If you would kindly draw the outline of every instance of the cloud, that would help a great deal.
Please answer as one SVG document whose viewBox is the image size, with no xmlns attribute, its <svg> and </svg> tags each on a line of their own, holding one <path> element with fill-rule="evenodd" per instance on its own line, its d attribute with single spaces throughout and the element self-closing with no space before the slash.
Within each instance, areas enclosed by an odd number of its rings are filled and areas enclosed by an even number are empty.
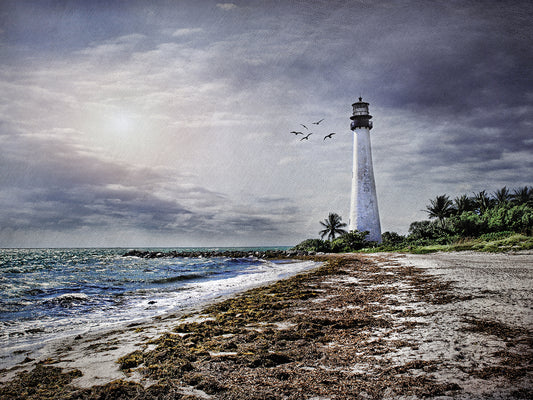
<svg viewBox="0 0 533 400">
<path fill-rule="evenodd" d="M 273 197 L 265 198 L 235 199 L 196 184 L 193 176 L 181 174 L 169 168 L 141 166 L 120 161 L 81 145 L 71 139 L 78 133 L 71 130 L 57 130 L 46 134 L 19 134 L 5 135 L 2 140 L 6 154 L 0 160 L 0 167 L 9 173 L 2 175 L 0 183 L 4 189 L 0 199 L 0 241 L 5 245 L 10 245 L 9 239 L 13 232 L 40 232 L 47 237 L 52 233 L 75 232 L 86 229 L 111 232 L 150 232 L 158 236 L 166 233 L 183 240 L 189 236 L 220 243 L 230 237 L 234 240 L 261 240 L 260 236 L 276 242 L 285 225 L 294 220 L 286 215 L 296 213 L 291 199 Z"/>
<path fill-rule="evenodd" d="M 234 3 L 217 3 L 216 6 L 221 9 L 225 11 L 227 11 L 238 8 Z"/>
<path fill-rule="evenodd" d="M 103 227 L 117 223 L 118 218 L 127 224 L 158 220 L 164 215 L 169 222 L 175 221 L 177 217 L 191 212 L 176 201 L 166 199 L 158 191 L 166 179 L 156 169 L 133 166 L 101 156 L 87 149 L 82 152 L 80 148 L 51 136 L 33 136 L 21 135 L 4 142 L 7 152 L 7 156 L 2 158 L 2 168 L 10 173 L 2 177 L 2 186 L 14 196 L 2 205 L 1 219 L 3 227 L 66 229 L 87 225 Z"/>
<path fill-rule="evenodd" d="M 203 29 L 201 28 L 182 28 L 174 31 L 172 34 L 173 37 L 180 37 L 192 35 L 198 33 L 203 32 Z"/>
</svg>

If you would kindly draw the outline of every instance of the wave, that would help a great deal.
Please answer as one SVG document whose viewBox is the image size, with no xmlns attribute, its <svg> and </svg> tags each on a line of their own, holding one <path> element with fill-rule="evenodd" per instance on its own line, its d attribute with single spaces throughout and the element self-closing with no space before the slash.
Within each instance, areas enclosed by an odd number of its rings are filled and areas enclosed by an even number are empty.
<svg viewBox="0 0 533 400">
<path fill-rule="evenodd" d="M 163 284 L 177 282 L 190 280 L 194 280 L 204 278 L 210 275 L 212 275 L 212 273 L 207 273 L 205 274 L 192 274 L 180 275 L 171 277 L 152 280 L 151 283 L 158 284 Z"/>
<path fill-rule="evenodd" d="M 229 258 L 225 261 L 232 264 L 255 264 L 265 261 L 257 258 L 243 257 L 239 257 L 241 258 Z"/>
<path fill-rule="evenodd" d="M 37 288 L 33 288 L 35 289 L 29 289 L 25 290 L 21 293 L 25 294 L 23 295 L 36 296 L 45 294 L 45 291 L 41 289 Z"/>
<path fill-rule="evenodd" d="M 83 293 L 65 293 L 53 298 L 45 300 L 44 302 L 50 304 L 59 305 L 65 307 L 73 306 L 81 304 L 90 302 L 91 298 L 87 295 Z"/>
</svg>

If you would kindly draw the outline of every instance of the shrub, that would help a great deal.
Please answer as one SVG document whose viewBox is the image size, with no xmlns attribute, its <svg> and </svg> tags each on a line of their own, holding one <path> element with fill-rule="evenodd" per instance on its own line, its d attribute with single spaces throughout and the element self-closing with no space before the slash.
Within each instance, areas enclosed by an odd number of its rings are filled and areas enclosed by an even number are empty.
<svg viewBox="0 0 533 400">
<path fill-rule="evenodd" d="M 488 227 L 486 222 L 484 218 L 474 212 L 470 211 L 467 211 L 452 217 L 447 221 L 447 226 L 453 233 L 462 237 L 476 237 L 486 232 Z"/>
<path fill-rule="evenodd" d="M 320 239 L 306 239 L 294 247 L 291 250 L 302 251 L 328 252 L 331 251 L 330 242 Z"/>
<path fill-rule="evenodd" d="M 337 239 L 331 242 L 331 250 L 334 252 L 351 252 L 359 250 L 373 243 L 368 241 L 367 242 L 366 237 L 369 233 L 369 231 L 364 231 L 362 232 L 355 230 L 349 232 L 344 234 Z"/>
<path fill-rule="evenodd" d="M 512 231 L 518 233 L 522 233 L 531 235 L 533 230 L 533 208 L 530 207 L 524 204 L 519 205 L 503 204 L 504 205 L 487 210 L 484 216 L 489 230 L 493 232 L 506 231 Z"/>
<path fill-rule="evenodd" d="M 448 221 L 444 224 L 438 221 L 416 221 L 411 223 L 409 229 L 409 240 L 430 239 L 438 239 L 445 238 L 451 234 L 450 230 L 448 228 Z"/>
<path fill-rule="evenodd" d="M 385 246 L 395 246 L 404 245 L 405 243 L 406 237 L 399 234 L 395 232 L 386 232 L 382 233 L 382 244 Z"/>
<path fill-rule="evenodd" d="M 411 244 L 406 237 L 399 234 L 395 232 L 383 232 L 382 235 L 382 241 L 379 245 L 379 251 L 394 251 L 403 249 L 409 247 Z"/>
</svg>

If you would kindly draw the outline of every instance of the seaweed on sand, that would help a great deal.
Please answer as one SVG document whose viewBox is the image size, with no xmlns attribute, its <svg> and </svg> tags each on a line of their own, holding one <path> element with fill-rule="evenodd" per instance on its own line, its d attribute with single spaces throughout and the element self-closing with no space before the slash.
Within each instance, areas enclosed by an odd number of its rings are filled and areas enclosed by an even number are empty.
<svg viewBox="0 0 533 400">
<path fill-rule="evenodd" d="M 33 370 L 27 372 L 25 371 L 18 374 L 16 378 L 7 385 L 0 386 L 0 398 L 13 400 L 24 399 L 48 399 L 53 400 L 66 398 L 70 393 L 72 389 L 69 385 L 73 379 L 82 375 L 81 371 L 75 370 L 65 372 L 60 368 L 46 365 L 42 363 L 38 363 Z"/>
<path fill-rule="evenodd" d="M 528 331 L 522 328 L 511 327 L 507 325 L 497 321 L 492 321 L 488 320 L 471 318 L 466 320 L 469 325 L 463 328 L 463 331 L 480 333 L 492 335 L 496 336 L 504 340 L 508 340 L 511 338 L 516 338 L 525 335 L 527 335 Z"/>
<path fill-rule="evenodd" d="M 467 369 L 469 373 L 482 379 L 493 379 L 496 377 L 501 377 L 511 381 L 515 381 L 533 372 L 533 342 L 531 338 L 531 332 L 524 328 L 512 327 L 500 322 L 482 319 L 469 318 L 465 321 L 469 324 L 462 329 L 463 331 L 495 336 L 507 344 L 506 349 L 494 353 L 493 356 L 500 359 L 500 364 Z"/>
<path fill-rule="evenodd" d="M 356 361 L 380 363 L 371 357 L 386 353 L 393 348 L 409 345 L 405 342 L 376 340 L 369 337 L 369 332 L 378 329 L 387 331 L 393 328 L 391 322 L 380 314 L 388 296 L 396 290 L 388 286 L 395 278 L 375 265 L 353 258 L 349 260 L 335 259 L 314 271 L 281 281 L 267 287 L 255 289 L 205 309 L 203 314 L 210 317 L 202 322 L 182 323 L 174 329 L 174 333 L 165 335 L 152 343 L 158 346 L 140 357 L 140 353 L 132 353 L 131 357 L 121 360 L 124 366 L 133 365 L 150 379 L 175 379 L 222 399 L 248 399 L 252 389 L 256 398 L 276 398 L 302 399 L 314 395 L 328 395 L 337 399 L 352 398 L 365 391 L 371 398 L 378 398 L 387 390 L 397 393 L 445 393 L 458 387 L 437 384 L 429 376 L 419 377 L 408 376 L 405 372 L 418 367 L 416 363 L 398 369 L 382 370 L 379 380 L 360 377 L 349 370 Z M 349 274 L 362 276 L 362 283 L 358 291 L 349 281 L 343 283 L 343 277 Z M 376 289 L 371 285 L 382 285 Z"/>
</svg>

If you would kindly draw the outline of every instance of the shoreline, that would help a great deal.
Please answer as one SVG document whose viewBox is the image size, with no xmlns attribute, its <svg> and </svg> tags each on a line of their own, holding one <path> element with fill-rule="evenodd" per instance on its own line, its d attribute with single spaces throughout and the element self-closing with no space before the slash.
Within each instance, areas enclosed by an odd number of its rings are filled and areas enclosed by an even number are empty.
<svg viewBox="0 0 533 400">
<path fill-rule="evenodd" d="M 135 325 L 96 340 L 85 338 L 83 343 L 71 342 L 72 348 L 56 359 L 42 360 L 32 372 L 21 375 L 0 388 L 0 393 L 18 393 L 28 381 L 42 380 L 49 375 L 64 377 L 65 383 L 59 387 L 41 387 L 42 393 L 66 394 L 94 398 L 104 393 L 116 399 L 118 391 L 131 394 L 130 398 L 158 398 L 158 393 L 173 393 L 176 398 L 246 399 L 250 392 L 257 398 L 303 399 L 396 398 L 402 396 L 452 398 L 524 398 L 532 393 L 532 332 L 522 327 L 475 315 L 465 306 L 471 303 L 476 307 L 482 299 L 465 294 L 466 287 L 457 289 L 441 274 L 435 274 L 441 266 L 428 266 L 434 255 L 416 256 L 396 254 L 345 255 L 323 255 L 324 265 L 307 272 L 216 301 L 183 317 L 176 316 L 149 324 Z M 113 372 L 95 366 L 95 361 L 115 367 Z M 133 347 L 130 340 L 137 335 L 145 344 Z M 489 265 L 494 255 L 479 255 Z M 121 357 L 121 370 L 116 362 Z M 46 398 L 28 396 L 19 398 Z"/>
<path fill-rule="evenodd" d="M 0 368 L 0 384 L 12 378 L 15 370 L 26 370 L 33 367 L 40 360 L 57 357 L 78 358 L 65 354 L 64 349 L 76 348 L 75 352 L 80 353 L 86 343 L 92 343 L 91 349 L 104 346 L 96 346 L 100 342 L 118 342 L 122 344 L 116 350 L 112 345 L 113 355 L 107 354 L 105 358 L 111 362 L 111 367 L 104 368 L 115 377 L 122 377 L 121 374 L 112 373 L 114 368 L 116 359 L 126 354 L 123 348 L 139 347 L 143 341 L 147 340 L 146 335 L 138 335 L 135 331 L 142 329 L 150 332 L 152 336 L 160 334 L 171 329 L 171 324 L 183 316 L 199 311 L 210 305 L 224 300 L 254 288 L 267 285 L 277 281 L 314 268 L 320 264 L 306 259 L 284 259 L 279 261 L 271 273 L 259 277 L 263 278 L 257 281 L 253 279 L 245 281 L 233 278 L 223 280 L 200 283 L 195 289 L 196 294 L 203 293 L 204 295 L 191 302 L 177 305 L 174 310 L 160 312 L 152 316 L 146 316 L 125 321 L 109 322 L 101 326 L 88 326 L 72 332 L 61 331 L 54 337 L 43 337 L 42 340 L 2 349 Z M 215 293 L 207 295 L 202 292 L 203 287 L 218 287 Z M 95 362 L 101 362 L 101 357 L 85 352 L 84 359 L 95 359 Z M 90 360 L 86 362 L 75 363 L 75 367 L 86 368 L 90 364 Z M 98 379 L 95 383 L 108 382 L 107 378 Z M 283 265 L 291 265 L 293 269 L 279 268 Z M 127 337 L 121 333 L 127 333 Z"/>
<path fill-rule="evenodd" d="M 30 321 L 20 320 L 8 326 L 2 333 L 3 345 L 0 349 L 0 370 L 10 368 L 28 358 L 39 359 L 73 337 L 101 334 L 111 330 L 116 330 L 131 324 L 148 323 L 154 318 L 160 319 L 172 315 L 181 315 L 189 310 L 255 287 L 268 284 L 312 268 L 316 265 L 311 260 L 255 260 L 252 266 L 242 273 L 231 276 L 220 275 L 210 279 L 196 281 L 192 278 L 172 291 L 164 291 L 160 296 L 156 292 L 144 297 L 138 296 L 142 301 L 138 301 L 137 308 L 125 295 L 121 306 L 110 308 L 106 314 L 96 315 L 96 319 L 91 319 L 91 315 L 86 316 L 82 314 L 73 318 L 57 318 L 58 322 L 57 327 L 46 321 Z"/>
</svg>

